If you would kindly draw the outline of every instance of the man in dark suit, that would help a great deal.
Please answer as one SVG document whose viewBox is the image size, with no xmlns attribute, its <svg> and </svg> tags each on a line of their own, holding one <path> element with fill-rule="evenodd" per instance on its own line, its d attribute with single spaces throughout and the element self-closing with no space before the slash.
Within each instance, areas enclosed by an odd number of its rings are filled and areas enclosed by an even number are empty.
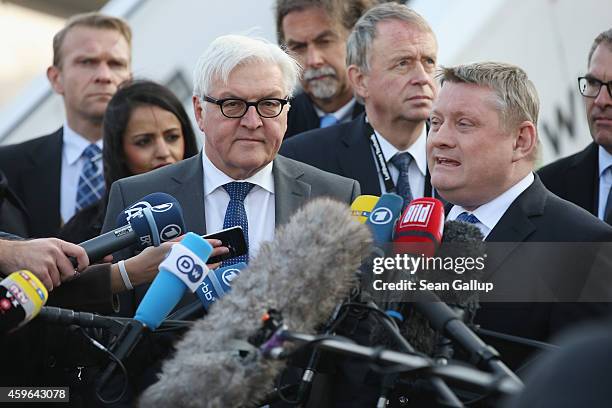
<svg viewBox="0 0 612 408">
<path fill-rule="evenodd" d="M 111 188 L 103 232 L 113 229 L 118 212 L 149 193 L 160 191 L 173 195 L 181 204 L 187 229 L 200 234 L 216 231 L 236 225 L 243 225 L 249 248 L 249 256 L 253 256 L 262 242 L 272 239 L 276 227 L 286 222 L 293 213 L 307 201 L 318 196 L 329 196 L 349 204 L 359 193 L 358 182 L 331 174 L 277 155 L 286 126 L 287 104 L 285 97 L 291 93 L 299 75 L 299 65 L 277 45 L 241 36 L 223 36 L 214 41 L 200 59 L 195 77 L 193 102 L 197 123 L 205 135 L 204 150 L 197 156 L 152 172 L 118 181 Z M 136 287 L 134 300 L 137 304 L 147 287 Z M 234 190 L 244 188 L 243 198 L 234 197 Z M 247 219 L 245 224 L 236 224 L 238 218 Z M 231 212 L 236 210 L 236 204 L 239 212 L 233 219 Z M 126 252 L 117 255 L 124 258 Z M 228 72 L 224 78 L 219 75 Z"/>
<path fill-rule="evenodd" d="M 221 36 L 213 41 L 201 57 L 195 70 L 193 104 L 197 122 L 205 137 L 203 150 L 199 155 L 148 173 L 119 180 L 112 185 L 103 231 L 113 230 L 118 212 L 149 193 L 160 191 L 173 195 L 180 203 L 188 230 L 200 234 L 216 231 L 238 225 L 243 228 L 248 247 L 248 258 L 255 256 L 262 242 L 273 239 L 275 228 L 287 222 L 291 215 L 309 200 L 316 197 L 327 196 L 349 204 L 360 194 L 359 185 L 356 181 L 325 172 L 299 162 L 277 155 L 287 124 L 287 96 L 291 95 L 299 76 L 299 64 L 276 45 L 265 41 L 237 35 Z M 121 313 L 133 316 L 134 311 L 146 292 L 148 285 L 135 286 L 132 296 L 121 298 Z M 193 294 L 189 293 L 181 303 L 200 302 Z M 116 254 L 116 260 L 128 255 L 127 250 Z"/>
<path fill-rule="evenodd" d="M 433 186 L 452 206 L 446 219 L 471 222 L 479 228 L 489 243 L 504 243 L 488 245 L 486 278 L 495 284 L 492 294 L 483 300 L 475 320 L 486 329 L 544 341 L 561 329 L 579 320 L 596 317 L 607 310 L 601 305 L 586 303 L 565 303 L 575 301 L 610 300 L 610 280 L 606 269 L 599 269 L 600 245 L 561 245 L 568 242 L 612 242 L 612 228 L 573 204 L 559 198 L 546 189 L 532 170 L 536 155 L 539 102 L 535 87 L 520 68 L 507 64 L 486 62 L 447 68 L 440 75 L 442 87 L 431 114 L 431 128 L 427 143 L 428 162 Z M 517 363 L 511 354 L 509 363 Z"/>
<path fill-rule="evenodd" d="M 53 65 L 47 69 L 47 76 L 55 92 L 63 97 L 66 119 L 64 126 L 52 134 L 21 143 L 0 148 L 0 165 L 8 179 L 10 186 L 23 203 L 30 218 L 29 229 L 30 237 L 46 237 L 56 235 L 61 225 L 70 219 L 75 212 L 101 198 L 104 187 L 101 156 L 102 138 L 102 119 L 108 102 L 119 84 L 130 77 L 131 31 L 126 22 L 118 18 L 95 13 L 89 13 L 75 16 L 67 21 L 66 26 L 55 35 L 53 43 Z"/>
<path fill-rule="evenodd" d="M 304 69 L 301 84 L 303 90 L 291 100 L 291 109 L 288 113 L 286 138 L 305 131 L 329 126 L 350 121 L 363 111 L 363 105 L 355 99 L 347 77 L 345 61 L 346 40 L 351 29 L 363 12 L 374 4 L 374 0 L 276 0 L 276 24 L 279 43 L 286 47 L 296 58 Z"/>
<path fill-rule="evenodd" d="M 436 66 L 437 44 L 435 36 L 426 21 L 418 14 L 406 6 L 395 3 L 386 3 L 369 9 L 356 24 L 347 42 L 348 75 L 355 91 L 365 104 L 365 113 L 348 123 L 333 127 L 309 131 L 285 141 L 281 149 L 281 154 L 331 172 L 358 180 L 363 194 L 379 195 L 383 192 L 396 191 L 408 199 L 432 195 L 431 187 L 428 181 L 425 150 L 426 136 L 426 122 L 437 91 L 434 76 Z"/>
<path fill-rule="evenodd" d="M 612 28 L 598 35 L 594 41 L 588 57 L 588 73 L 583 77 L 579 78 L 579 88 L 584 100 L 589 127 L 593 142 L 582 151 L 573 155 L 559 160 L 539 170 L 539 174 L 546 187 L 559 196 L 578 205 L 594 215 L 612 225 L 612 72 Z"/>
</svg>

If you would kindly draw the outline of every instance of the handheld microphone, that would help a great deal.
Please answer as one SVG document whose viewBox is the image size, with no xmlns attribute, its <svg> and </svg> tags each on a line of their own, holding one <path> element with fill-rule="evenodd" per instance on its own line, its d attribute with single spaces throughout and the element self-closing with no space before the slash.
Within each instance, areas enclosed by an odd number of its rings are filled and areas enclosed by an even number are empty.
<svg viewBox="0 0 612 408">
<path fill-rule="evenodd" d="M 393 237 L 393 232 L 396 220 L 400 216 L 403 204 L 403 198 L 396 194 L 392 193 L 385 193 L 380 198 L 372 210 L 365 224 L 370 227 L 373 235 L 374 243 L 380 245 L 390 243 Z"/>
<path fill-rule="evenodd" d="M 415 255 L 433 256 L 441 243 L 444 227 L 444 220 L 445 216 L 443 203 L 437 199 L 429 197 L 412 200 L 406 208 L 396 224 L 394 239 L 394 252 Z"/>
<path fill-rule="evenodd" d="M 195 291 L 202 281 L 208 270 L 206 262 L 212 251 L 212 246 L 204 239 L 198 235 L 190 232 L 186 234 L 180 242 L 174 245 L 163 262 L 159 265 L 159 272 L 149 288 L 137 309 L 134 319 L 126 324 L 111 349 L 117 360 L 123 360 L 129 356 L 146 331 L 157 329 L 163 320 L 180 300 L 186 288 Z M 113 361 L 107 367 L 99 379 L 97 388 L 98 394 L 105 385 L 117 367 L 117 363 Z"/>
<path fill-rule="evenodd" d="M 355 199 L 351 205 L 351 215 L 357 219 L 361 224 L 365 223 L 369 216 L 372 210 L 378 201 L 380 197 L 372 195 L 360 195 Z"/>
<path fill-rule="evenodd" d="M 273 241 L 264 243 L 255 257 L 237 280 L 232 283 L 232 293 L 211 305 L 207 318 L 197 321 L 176 346 L 177 351 L 172 359 L 165 361 L 158 382 L 146 390 L 140 398 L 140 406 L 172 406 L 192 405 L 194 400 L 203 406 L 244 406 L 259 402 L 271 390 L 274 380 L 283 367 L 280 361 L 263 359 L 245 340 L 259 329 L 261 315 L 271 309 L 282 311 L 285 322 L 297 330 L 311 331 L 325 323 L 339 302 L 347 296 L 356 280 L 355 272 L 360 265 L 362 256 L 368 254 L 371 237 L 367 228 L 357 222 L 350 214 L 348 206 L 328 199 L 318 199 L 312 201 L 295 213 L 288 223 L 277 230 Z M 241 357 L 236 339 L 249 351 Z"/>
<path fill-rule="evenodd" d="M 147 291 L 136 312 L 135 319 L 142 322 L 151 329 L 156 329 L 162 321 L 179 302 L 188 287 L 193 293 L 200 285 L 208 272 L 206 261 L 214 248 L 204 239 L 195 233 L 187 233 L 178 245 L 174 245 L 166 258 L 159 266 L 159 272 Z"/>
<path fill-rule="evenodd" d="M 9 333 L 21 327 L 37 316 L 41 309 L 48 299 L 48 293 L 45 287 L 35 275 L 29 271 L 25 270 L 20 270 L 11 274 L 0 282 L 0 334 Z"/>
<path fill-rule="evenodd" d="M 239 277 L 241 271 L 247 267 L 246 263 L 241 262 L 235 264 L 213 270 L 208 273 L 196 291 L 196 293 L 202 303 L 203 306 L 207 312 L 212 304 L 230 292 L 231 288 L 232 282 Z"/>
<path fill-rule="evenodd" d="M 162 243 L 173 239 L 181 235 L 185 229 L 181 206 L 176 199 L 165 193 L 154 193 L 145 197 L 136 204 L 141 204 L 149 199 L 154 202 L 164 201 L 160 204 L 126 209 L 122 214 L 126 214 L 127 224 L 79 244 L 87 253 L 91 264 L 101 260 L 106 256 L 135 244 L 141 249 L 150 246 L 158 246 Z"/>
</svg>

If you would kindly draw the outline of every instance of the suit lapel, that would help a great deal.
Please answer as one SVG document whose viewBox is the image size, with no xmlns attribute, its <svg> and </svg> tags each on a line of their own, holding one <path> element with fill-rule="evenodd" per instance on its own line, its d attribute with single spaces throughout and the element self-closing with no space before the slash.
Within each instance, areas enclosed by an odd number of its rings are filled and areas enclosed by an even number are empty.
<svg viewBox="0 0 612 408">
<path fill-rule="evenodd" d="M 377 171 L 365 126 L 365 115 L 363 114 L 351 122 L 352 125 L 340 139 L 340 146 L 337 153 L 337 157 L 342 175 L 348 175 L 360 183 L 362 194 L 382 195 Z"/>
<path fill-rule="evenodd" d="M 567 188 L 567 199 L 586 209 L 597 217 L 598 207 L 599 181 L 599 170 L 598 147 L 595 143 L 591 143 L 588 147 L 575 157 L 567 173 L 567 180 L 565 181 Z"/>
<path fill-rule="evenodd" d="M 304 174 L 287 159 L 278 155 L 274 162 L 272 173 L 274 178 L 275 196 L 275 221 L 276 227 L 285 224 L 294 213 L 309 199 L 311 192 L 311 185 L 298 179 Z"/>
<path fill-rule="evenodd" d="M 26 154 L 32 166 L 22 174 L 23 187 L 28 189 L 23 190 L 23 201 L 28 203 L 28 211 L 31 222 L 30 232 L 38 236 L 55 236 L 61 224 L 60 205 L 61 165 L 62 161 L 63 131 L 61 127 L 36 148 Z"/>
<path fill-rule="evenodd" d="M 511 205 L 487 237 L 485 241 L 495 243 L 505 243 L 502 245 L 496 245 L 489 247 L 492 252 L 488 257 L 487 262 L 487 271 L 489 276 L 499 269 L 504 260 L 535 232 L 536 228 L 531 219 L 531 217 L 543 215 L 546 198 L 546 191 L 538 176 L 535 174 L 535 180 Z"/>
<path fill-rule="evenodd" d="M 185 223 L 189 231 L 203 234 L 206 233 L 203 177 L 202 152 L 199 154 L 185 160 L 180 167 L 180 170 L 171 176 L 167 186 L 168 193 L 175 197 L 182 205 Z"/>
</svg>

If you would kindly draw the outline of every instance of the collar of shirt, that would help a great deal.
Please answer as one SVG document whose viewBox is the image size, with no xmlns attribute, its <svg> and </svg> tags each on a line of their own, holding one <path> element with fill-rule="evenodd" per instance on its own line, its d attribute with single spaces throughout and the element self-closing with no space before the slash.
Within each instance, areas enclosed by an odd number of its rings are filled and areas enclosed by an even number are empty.
<svg viewBox="0 0 612 408">
<path fill-rule="evenodd" d="M 215 166 L 206 155 L 205 152 L 202 152 L 204 183 L 204 194 L 206 197 L 225 184 L 236 181 L 224 173 Z M 273 162 L 270 162 L 255 174 L 247 179 L 241 181 L 252 183 L 261 188 L 264 189 L 273 194 L 274 192 L 274 181 L 272 173 Z"/>
<path fill-rule="evenodd" d="M 340 123 L 345 119 L 351 117 L 351 113 L 354 106 L 356 102 L 355 98 L 352 98 L 349 102 L 336 111 L 331 113 Z M 326 115 L 327 113 L 318 108 L 316 105 L 313 105 L 318 116 L 320 118 Z"/>
<path fill-rule="evenodd" d="M 423 178 L 426 174 L 427 165 L 426 154 L 426 127 L 424 127 L 422 133 L 417 139 L 407 150 L 401 151 L 410 153 L 417 165 L 417 166 Z M 394 146 L 381 134 L 375 130 L 375 134 L 378 139 L 382 152 L 388 165 L 389 165 L 391 158 L 396 154 L 401 152 Z M 374 138 L 374 135 L 370 136 Z"/>
<path fill-rule="evenodd" d="M 496 225 L 511 205 L 533 182 L 535 178 L 531 172 L 509 189 L 497 197 L 487 203 L 480 206 L 473 211 L 469 211 L 458 205 L 454 205 L 447 216 L 447 220 L 455 220 L 461 213 L 466 212 L 470 213 L 477 217 L 480 223 L 476 224 L 486 238 L 490 232 Z"/>
<path fill-rule="evenodd" d="M 612 165 L 612 154 L 607 151 L 600 145 L 598 149 L 599 169 L 599 177 L 601 178 L 606 170 Z M 609 171 L 608 173 L 612 180 L 612 171 Z"/>
<path fill-rule="evenodd" d="M 83 152 L 91 143 L 91 142 L 73 130 L 66 124 L 63 125 L 63 151 L 69 165 L 72 165 L 81 158 Z M 103 148 L 103 140 L 101 139 L 94 143 L 101 149 Z"/>
</svg>

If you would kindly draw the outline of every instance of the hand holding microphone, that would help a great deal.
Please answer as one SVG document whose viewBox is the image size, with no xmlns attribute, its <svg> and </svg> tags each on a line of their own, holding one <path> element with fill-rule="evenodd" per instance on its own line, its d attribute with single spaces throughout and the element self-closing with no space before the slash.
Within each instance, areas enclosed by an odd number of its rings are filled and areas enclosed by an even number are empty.
<svg viewBox="0 0 612 408">
<path fill-rule="evenodd" d="M 60 286 L 62 282 L 74 278 L 75 274 L 75 268 L 68 257 L 74 257 L 78 271 L 83 271 L 90 263 L 86 251 L 80 246 L 55 238 L 38 239 L 18 241 L 0 240 L 0 272 L 7 274 L 20 269 L 26 269 L 30 271 L 42 282 L 47 290 L 52 291 L 54 287 Z"/>
</svg>

